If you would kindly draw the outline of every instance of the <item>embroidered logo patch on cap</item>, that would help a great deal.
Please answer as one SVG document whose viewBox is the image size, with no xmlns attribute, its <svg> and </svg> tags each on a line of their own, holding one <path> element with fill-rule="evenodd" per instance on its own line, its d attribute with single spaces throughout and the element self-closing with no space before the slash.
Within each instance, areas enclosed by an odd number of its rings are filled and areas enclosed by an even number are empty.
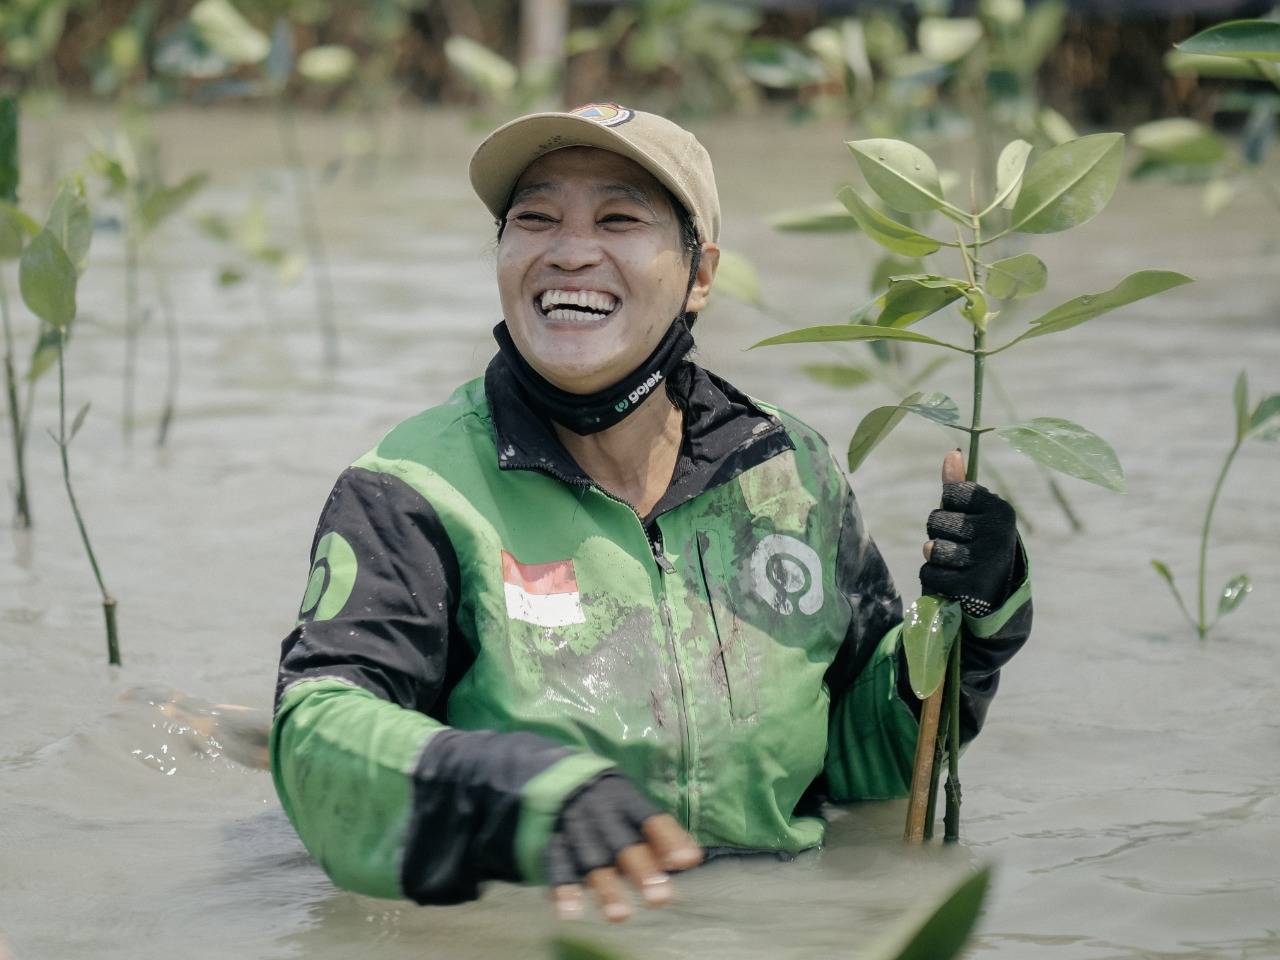
<svg viewBox="0 0 1280 960">
<path fill-rule="evenodd" d="M 634 111 L 614 103 L 589 103 L 571 110 L 571 114 L 593 121 L 603 126 L 613 127 L 625 123 L 634 117 Z"/>
</svg>

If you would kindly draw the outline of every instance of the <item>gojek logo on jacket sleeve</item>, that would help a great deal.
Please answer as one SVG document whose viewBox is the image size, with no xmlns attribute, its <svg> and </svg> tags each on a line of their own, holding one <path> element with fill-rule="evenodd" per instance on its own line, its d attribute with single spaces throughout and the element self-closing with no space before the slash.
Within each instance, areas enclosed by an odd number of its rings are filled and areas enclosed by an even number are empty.
<svg viewBox="0 0 1280 960">
<path fill-rule="evenodd" d="M 561 627 L 585 622 L 575 571 L 571 559 L 538 564 L 522 564 L 504 549 L 501 554 L 504 588 L 508 618 L 546 627 Z"/>
</svg>

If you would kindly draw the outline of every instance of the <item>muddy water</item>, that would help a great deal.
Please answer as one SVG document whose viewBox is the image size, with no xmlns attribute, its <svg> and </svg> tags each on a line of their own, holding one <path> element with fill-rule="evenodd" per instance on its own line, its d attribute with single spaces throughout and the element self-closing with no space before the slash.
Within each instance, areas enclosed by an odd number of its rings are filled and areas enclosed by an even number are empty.
<svg viewBox="0 0 1280 960">
<path fill-rule="evenodd" d="M 205 700 L 269 708 L 276 657 L 304 586 L 312 525 L 334 476 L 385 429 L 481 371 L 493 349 L 488 329 L 497 316 L 488 223 L 463 174 L 477 132 L 457 116 L 437 115 L 388 125 L 386 162 L 373 174 L 343 168 L 319 188 L 340 310 L 343 366 L 324 371 L 307 284 L 260 298 L 253 285 L 223 293 L 212 282 L 221 252 L 181 222 L 150 253 L 168 274 L 182 318 L 184 369 L 180 411 L 167 452 L 151 446 L 165 369 L 159 324 L 143 337 L 140 430 L 130 450 L 120 435 L 122 242 L 109 228 L 98 231 L 81 297 L 85 322 L 70 354 L 71 403 L 94 402 L 73 456 L 79 491 L 112 590 L 120 597 L 124 668 L 105 668 L 99 610 L 43 428 L 53 425 L 51 382 L 42 385 L 31 444 L 36 534 L 3 536 L 0 564 L 0 935 L 14 958 L 534 957 L 553 928 L 540 891 L 496 884 L 478 904 L 426 909 L 339 892 L 308 858 L 282 816 L 268 778 L 159 707 L 175 689 Z M 1192 193 L 1127 185 L 1099 221 L 1036 245 L 1054 273 L 1046 305 L 1149 266 L 1193 274 L 1197 284 L 998 359 L 1004 382 L 1024 416 L 1059 414 L 1087 425 L 1114 443 L 1130 480 L 1125 497 L 1066 480 L 1088 532 L 1071 536 L 1031 469 L 1005 450 L 990 454 L 1022 492 L 1037 597 L 1033 642 L 1008 669 L 986 731 L 964 758 L 966 830 L 961 846 L 905 853 L 900 846 L 901 803 L 867 805 L 836 816 L 827 849 L 785 864 L 766 859 L 715 863 L 682 879 L 680 905 L 617 930 L 589 929 L 642 957 L 856 957 L 903 909 L 911 890 L 937 888 L 975 861 L 995 862 L 998 878 L 973 956 L 1043 960 L 1280 958 L 1280 560 L 1276 446 L 1242 450 L 1220 506 L 1211 556 L 1212 585 L 1247 570 L 1257 590 L 1204 646 L 1185 627 L 1146 561 L 1162 556 L 1191 588 L 1200 513 L 1229 440 L 1231 379 L 1243 366 L 1258 389 L 1280 390 L 1280 278 L 1262 243 L 1271 213 L 1242 201 L 1211 226 L 1198 219 Z M 769 211 L 822 198 L 854 174 L 838 130 L 764 122 L 699 127 L 717 162 L 726 217 L 725 242 L 762 264 L 765 294 L 797 323 L 834 322 L 861 296 L 873 251 L 858 239 L 777 237 L 762 221 Z M 785 404 L 842 446 L 861 412 L 889 396 L 872 385 L 852 394 L 814 385 L 797 375 L 798 363 L 827 358 L 818 348 L 742 352 L 778 326 L 755 310 L 722 301 L 700 321 L 701 360 L 753 393 Z M 214 181 L 195 208 L 238 208 L 258 193 L 285 230 L 293 222 L 268 118 L 206 110 L 160 118 L 173 169 L 211 168 Z M 867 518 L 904 591 L 912 592 L 924 519 L 937 495 L 937 467 L 952 438 L 913 422 L 883 445 L 853 480 Z M 303 125 L 309 156 L 322 163 L 339 153 L 340 124 L 314 120 Z M 62 129 L 66 156 L 106 117 L 73 113 Z M 967 374 L 957 363 L 938 373 L 935 386 L 963 396 Z M 27 145 L 38 159 L 43 131 L 31 130 Z"/>
</svg>

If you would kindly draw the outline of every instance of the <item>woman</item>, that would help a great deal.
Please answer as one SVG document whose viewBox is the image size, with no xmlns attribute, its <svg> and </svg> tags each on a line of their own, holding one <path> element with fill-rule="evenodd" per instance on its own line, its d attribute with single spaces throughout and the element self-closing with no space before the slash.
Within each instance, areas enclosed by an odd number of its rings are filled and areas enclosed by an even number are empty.
<svg viewBox="0 0 1280 960">
<path fill-rule="evenodd" d="M 661 117 L 610 104 L 591 104 L 571 112 L 528 115 L 495 130 L 471 158 L 471 183 L 498 223 L 497 279 L 505 320 L 494 330 L 499 349 L 483 378 L 461 386 L 448 402 L 403 422 L 340 477 L 320 519 L 300 621 L 283 645 L 270 752 L 277 791 L 303 842 L 338 884 L 367 894 L 441 903 L 473 898 L 486 878 L 546 882 L 562 915 L 581 911 L 584 882 L 611 920 L 630 915 L 629 881 L 651 906 L 671 899 L 670 872 L 695 865 L 707 850 L 803 850 L 824 836 L 817 804 L 905 794 L 916 735 L 915 699 L 899 680 L 901 602 L 840 470 L 815 431 L 689 362 L 690 328 L 711 293 L 718 261 L 719 206 L 709 155 L 689 133 Z M 957 452 L 945 462 L 943 508 L 930 515 L 922 587 L 964 603 L 963 736 L 977 734 L 1003 665 L 1026 640 L 1032 608 L 1011 508 L 984 488 L 966 482 Z"/>
</svg>

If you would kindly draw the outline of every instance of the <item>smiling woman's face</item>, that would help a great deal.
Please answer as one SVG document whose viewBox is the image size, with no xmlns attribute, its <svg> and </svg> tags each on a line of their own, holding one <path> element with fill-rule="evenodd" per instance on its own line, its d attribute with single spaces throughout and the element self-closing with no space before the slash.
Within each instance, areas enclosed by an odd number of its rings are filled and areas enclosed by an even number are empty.
<svg viewBox="0 0 1280 960">
<path fill-rule="evenodd" d="M 678 219 L 664 187 L 638 164 L 617 154 L 589 147 L 571 147 L 548 153 L 529 166 L 517 182 L 498 249 L 497 278 L 502 307 L 510 334 L 523 357 L 544 377 L 563 390 L 585 394 L 610 386 L 639 366 L 653 350 L 683 305 L 691 264 L 681 245 Z"/>
</svg>

